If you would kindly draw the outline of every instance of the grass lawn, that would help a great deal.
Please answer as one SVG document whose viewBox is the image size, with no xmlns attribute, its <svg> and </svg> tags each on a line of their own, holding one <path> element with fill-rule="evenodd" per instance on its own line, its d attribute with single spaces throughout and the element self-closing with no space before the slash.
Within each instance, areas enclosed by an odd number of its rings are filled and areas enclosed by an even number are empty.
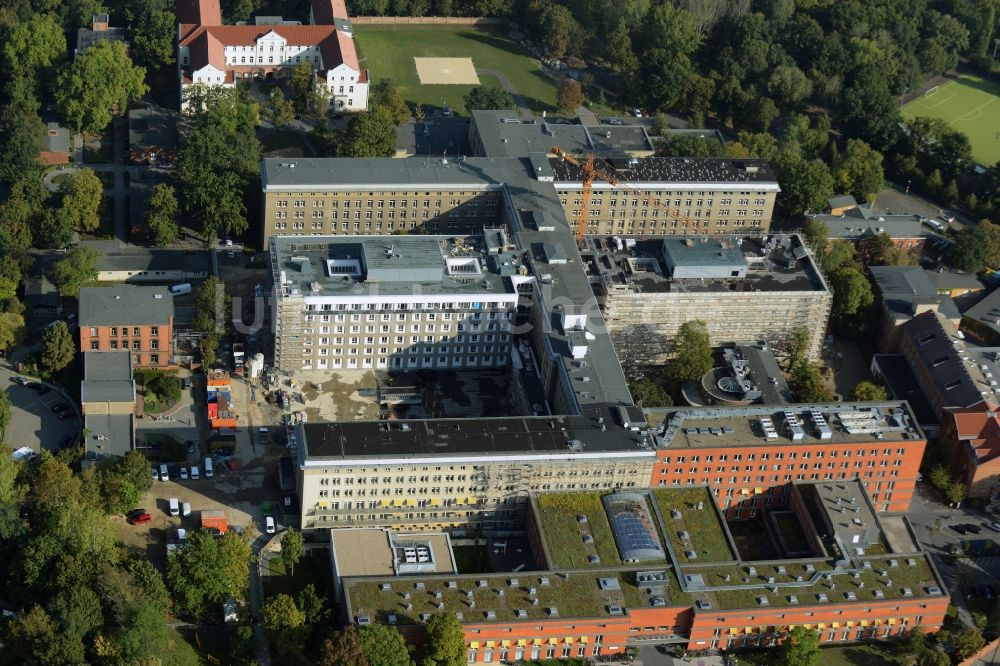
<svg viewBox="0 0 1000 666">
<path fill-rule="evenodd" d="M 807 552 L 810 550 L 809 545 L 802 528 L 794 512 L 783 512 L 775 515 L 775 521 L 785 541 L 785 545 L 793 552 Z"/>
<path fill-rule="evenodd" d="M 165 652 L 161 656 L 163 666 L 192 666 L 209 663 L 196 649 L 193 635 L 189 638 L 180 632 L 177 627 L 167 626 L 168 635 Z"/>
<path fill-rule="evenodd" d="M 557 569 L 601 566 L 605 567 L 622 564 L 601 498 L 601 493 L 546 494 L 538 498 L 541 526 L 552 561 L 550 565 Z M 598 554 L 600 563 L 588 563 L 588 555 Z M 587 544 L 583 541 L 585 534 L 593 537 L 593 543 Z M 586 522 L 578 522 L 579 515 L 586 516 Z"/>
<path fill-rule="evenodd" d="M 463 574 L 491 573 L 492 569 L 486 547 L 482 546 L 454 546 L 453 551 L 458 573 Z"/>
<path fill-rule="evenodd" d="M 374 82 L 387 77 L 399 85 L 404 98 L 413 103 L 438 107 L 445 103 L 455 112 L 465 114 L 463 95 L 474 86 L 466 85 L 420 85 L 413 57 L 471 57 L 476 68 L 493 69 L 503 72 L 534 112 L 554 111 L 556 86 L 543 72 L 538 62 L 530 57 L 515 43 L 495 32 L 464 26 L 355 26 L 355 39 L 359 49 L 362 66 L 369 68 Z M 498 85 L 497 78 L 481 77 L 483 83 Z"/>
<path fill-rule="evenodd" d="M 912 661 L 899 652 L 903 646 L 892 643 L 879 643 L 871 642 L 846 645 L 839 647 L 822 648 L 818 664 L 825 666 L 895 666 L 908 664 Z M 740 664 L 750 666 L 772 666 L 775 662 L 774 649 L 759 650 L 737 651 Z"/>
<path fill-rule="evenodd" d="M 903 107 L 902 114 L 906 119 L 919 116 L 943 119 L 954 129 L 966 135 L 970 140 L 974 159 L 981 164 L 990 165 L 1000 157 L 997 136 L 1000 131 L 1000 85 L 976 76 L 962 75 L 957 79 L 941 85 L 935 90 L 914 100 Z"/>
<path fill-rule="evenodd" d="M 269 558 L 269 565 L 270 577 L 264 579 L 264 590 L 265 596 L 271 596 L 282 593 L 288 594 L 294 597 L 307 585 L 311 583 L 315 586 L 317 592 L 322 598 L 328 588 L 329 562 L 327 551 L 323 550 L 311 550 L 294 566 L 294 574 L 286 570 L 280 557 Z"/>
<path fill-rule="evenodd" d="M 707 562 L 726 561 L 735 559 L 726 539 L 723 526 L 712 504 L 712 500 L 707 488 L 692 488 L 655 490 L 653 494 L 661 515 L 665 523 L 664 527 L 678 561 L 682 563 L 687 561 L 683 554 L 685 550 L 694 550 L 697 554 L 697 561 Z M 678 535 L 682 531 L 686 531 L 690 537 L 689 545 L 685 546 Z M 678 509 L 681 513 L 681 518 L 677 520 L 671 517 L 670 509 Z M 699 501 L 703 502 L 703 509 L 695 508 Z"/>
</svg>

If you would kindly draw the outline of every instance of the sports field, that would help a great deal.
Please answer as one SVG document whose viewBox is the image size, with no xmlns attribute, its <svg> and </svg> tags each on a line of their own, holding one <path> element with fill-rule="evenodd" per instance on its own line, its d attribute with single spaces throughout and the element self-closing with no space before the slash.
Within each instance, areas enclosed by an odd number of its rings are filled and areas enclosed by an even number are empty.
<svg viewBox="0 0 1000 666">
<path fill-rule="evenodd" d="M 1000 150 L 994 153 L 1000 126 L 1000 85 L 974 76 L 962 75 L 957 79 L 946 83 L 905 105 L 902 112 L 906 119 L 919 116 L 939 118 L 946 121 L 955 129 L 966 135 L 970 140 L 974 159 L 981 164 L 988 165 L 1000 156 Z"/>
<path fill-rule="evenodd" d="M 465 114 L 463 95 L 474 86 L 466 84 L 421 84 L 414 58 L 470 58 L 482 85 L 500 85 L 493 71 L 482 74 L 483 69 L 498 71 L 506 76 L 531 109 L 538 112 L 554 110 L 555 85 L 541 70 L 539 64 L 529 56 L 515 43 L 497 33 L 468 26 L 372 26 L 354 24 L 354 35 L 362 65 L 370 70 L 374 82 L 387 77 L 397 84 L 407 101 L 437 107 L 447 104 L 454 112 Z"/>
</svg>

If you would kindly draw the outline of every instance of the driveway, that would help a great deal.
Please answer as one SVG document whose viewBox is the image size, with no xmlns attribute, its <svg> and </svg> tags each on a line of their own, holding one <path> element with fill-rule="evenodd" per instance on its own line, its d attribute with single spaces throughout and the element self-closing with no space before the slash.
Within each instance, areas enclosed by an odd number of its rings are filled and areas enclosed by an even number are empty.
<svg viewBox="0 0 1000 666">
<path fill-rule="evenodd" d="M 0 366 L 0 384 L 11 402 L 11 420 L 4 434 L 4 440 L 15 449 L 26 446 L 36 451 L 46 449 L 54 452 L 60 449 L 60 442 L 64 436 L 69 435 L 74 437 L 80 434 L 82 426 L 78 406 L 53 385 L 46 384 L 51 390 L 43 396 L 29 388 L 15 383 L 11 380 L 18 374 L 6 366 Z M 73 419 L 60 420 L 50 408 L 57 403 L 67 403 L 76 415 Z"/>
</svg>

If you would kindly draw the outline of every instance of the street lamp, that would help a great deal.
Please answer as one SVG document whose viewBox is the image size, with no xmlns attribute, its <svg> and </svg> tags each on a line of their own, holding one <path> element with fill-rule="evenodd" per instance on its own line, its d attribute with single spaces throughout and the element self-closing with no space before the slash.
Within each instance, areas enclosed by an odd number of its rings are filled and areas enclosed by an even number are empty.
<svg viewBox="0 0 1000 666">
<path fill-rule="evenodd" d="M 996 59 L 998 46 L 1000 48 L 1000 38 L 994 38 L 994 47 L 992 56 L 991 60 L 990 73 L 992 75 L 993 65 Z"/>
<path fill-rule="evenodd" d="M 909 195 L 908 194 L 911 184 L 912 180 L 908 180 L 906 185 L 905 194 Z"/>
</svg>

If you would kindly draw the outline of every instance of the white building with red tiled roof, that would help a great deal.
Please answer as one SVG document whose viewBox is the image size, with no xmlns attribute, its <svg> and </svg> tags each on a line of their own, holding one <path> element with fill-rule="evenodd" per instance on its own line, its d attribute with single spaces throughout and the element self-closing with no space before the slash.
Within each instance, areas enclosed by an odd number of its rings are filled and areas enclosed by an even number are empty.
<svg viewBox="0 0 1000 666">
<path fill-rule="evenodd" d="M 238 81 L 286 76 L 289 70 L 303 62 L 312 64 L 335 110 L 360 111 L 366 109 L 369 83 L 368 71 L 360 67 L 351 31 L 351 26 L 343 0 L 312 0 L 310 13 L 311 25 L 299 25 L 286 23 L 271 25 L 222 25 L 218 0 L 175 0 L 178 19 L 178 60 L 182 98 L 187 87 L 196 84 L 233 87 Z"/>
</svg>

